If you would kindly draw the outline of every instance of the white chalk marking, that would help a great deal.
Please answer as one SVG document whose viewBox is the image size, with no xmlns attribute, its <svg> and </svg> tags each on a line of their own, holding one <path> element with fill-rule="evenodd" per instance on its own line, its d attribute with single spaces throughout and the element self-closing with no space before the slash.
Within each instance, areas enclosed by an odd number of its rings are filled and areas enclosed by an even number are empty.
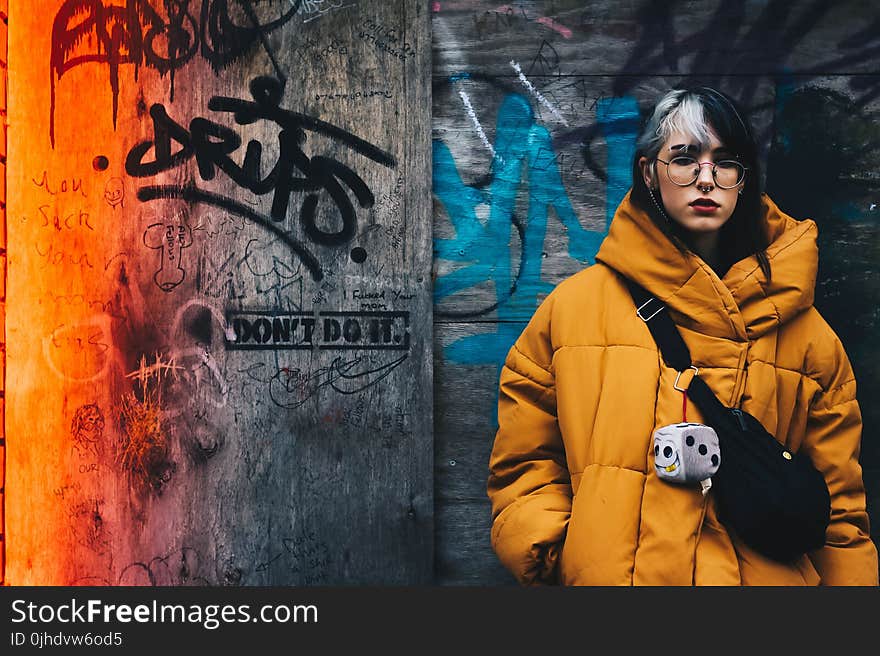
<svg viewBox="0 0 880 656">
<path fill-rule="evenodd" d="M 484 132 L 481 126 L 467 94 L 464 90 L 459 89 L 458 92 L 464 104 L 468 114 L 483 144 L 491 153 L 494 159 L 495 155 L 495 151 Z"/>
<path fill-rule="evenodd" d="M 517 73 L 521 82 L 539 101 L 542 104 L 561 122 L 568 128 L 568 123 L 560 114 L 543 96 L 539 91 L 537 91 L 523 73 L 518 63 L 512 60 L 509 63 Z"/>
</svg>

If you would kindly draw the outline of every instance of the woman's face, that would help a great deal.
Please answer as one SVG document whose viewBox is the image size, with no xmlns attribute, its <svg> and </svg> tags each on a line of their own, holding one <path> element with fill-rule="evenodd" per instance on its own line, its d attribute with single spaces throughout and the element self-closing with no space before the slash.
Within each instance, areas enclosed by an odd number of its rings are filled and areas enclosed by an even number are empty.
<svg viewBox="0 0 880 656">
<path fill-rule="evenodd" d="M 737 177 L 734 165 L 724 164 L 718 167 L 717 180 L 713 176 L 713 164 L 735 160 L 734 153 L 724 147 L 712 131 L 709 144 L 702 149 L 692 137 L 680 132 L 672 134 L 662 146 L 654 162 L 641 157 L 640 163 L 646 184 L 656 195 L 658 190 L 665 210 L 670 219 L 687 231 L 696 235 L 718 231 L 731 218 L 744 183 L 744 179 L 730 189 L 719 187 L 718 182 L 725 186 L 735 183 Z M 685 186 L 676 185 L 670 178 L 670 174 L 680 182 L 687 181 L 687 171 L 696 169 L 697 163 L 690 168 L 676 165 L 685 160 L 677 160 L 676 164 L 666 164 L 675 158 L 684 156 L 692 158 L 699 164 L 699 174 L 694 182 Z"/>
</svg>

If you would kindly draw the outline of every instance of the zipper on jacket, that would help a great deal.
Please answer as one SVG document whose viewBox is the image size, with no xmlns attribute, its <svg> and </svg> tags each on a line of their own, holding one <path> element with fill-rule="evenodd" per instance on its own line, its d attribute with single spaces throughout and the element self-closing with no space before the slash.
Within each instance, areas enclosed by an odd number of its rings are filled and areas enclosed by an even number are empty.
<svg viewBox="0 0 880 656">
<path fill-rule="evenodd" d="M 740 408 L 742 401 L 742 397 L 744 393 L 746 385 L 748 373 L 748 356 L 752 342 L 747 342 L 744 350 L 740 358 L 737 369 L 737 375 L 738 379 L 736 382 L 733 396 L 731 400 L 732 407 Z M 742 419 L 740 415 L 740 422 L 742 425 Z M 744 425 L 742 430 L 745 430 Z"/>
</svg>

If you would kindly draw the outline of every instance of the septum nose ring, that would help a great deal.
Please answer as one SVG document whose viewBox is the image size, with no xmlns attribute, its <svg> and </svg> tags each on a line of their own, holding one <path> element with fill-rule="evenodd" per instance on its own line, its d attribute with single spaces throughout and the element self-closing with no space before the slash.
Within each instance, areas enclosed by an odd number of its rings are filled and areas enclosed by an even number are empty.
<svg viewBox="0 0 880 656">
<path fill-rule="evenodd" d="M 697 179 L 695 179 L 696 185 L 701 192 L 706 193 L 710 191 L 714 188 L 714 164 L 711 162 L 699 162 L 699 171 L 697 174 Z M 700 183 L 699 178 L 702 174 L 703 168 L 701 168 L 705 165 L 709 165 L 713 167 L 710 171 L 710 175 L 712 176 L 712 183 Z"/>
</svg>

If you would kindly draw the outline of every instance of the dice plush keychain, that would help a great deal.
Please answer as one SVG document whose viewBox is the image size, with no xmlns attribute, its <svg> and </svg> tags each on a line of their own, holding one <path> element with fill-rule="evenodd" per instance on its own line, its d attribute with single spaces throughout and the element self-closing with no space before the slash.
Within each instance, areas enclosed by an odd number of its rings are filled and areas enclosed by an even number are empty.
<svg viewBox="0 0 880 656">
<path fill-rule="evenodd" d="M 655 469 L 659 478 L 667 482 L 681 484 L 700 483 L 703 495 L 711 488 L 711 476 L 717 472 L 721 461 L 720 445 L 717 434 L 714 429 L 707 425 L 687 421 L 687 390 L 677 385 L 682 372 L 679 372 L 673 387 L 683 395 L 683 415 L 681 423 L 660 427 L 654 433 L 653 438 Z M 696 376 L 699 370 L 695 367 L 691 367 Z"/>
</svg>

